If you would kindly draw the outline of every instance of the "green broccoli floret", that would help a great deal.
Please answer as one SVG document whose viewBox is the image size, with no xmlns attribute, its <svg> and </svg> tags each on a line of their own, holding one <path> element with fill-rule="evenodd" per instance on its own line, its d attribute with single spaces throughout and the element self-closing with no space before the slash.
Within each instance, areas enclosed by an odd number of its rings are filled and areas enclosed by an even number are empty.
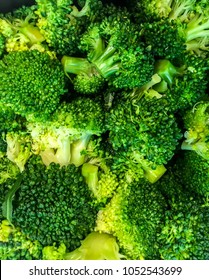
<svg viewBox="0 0 209 280">
<path fill-rule="evenodd" d="M 108 204 L 98 214 L 96 229 L 97 231 L 111 234 L 117 238 L 121 253 L 125 255 L 129 259 L 139 260 L 140 259 L 154 259 L 159 258 L 157 239 L 157 235 L 161 229 L 163 224 L 165 207 L 166 205 L 163 197 L 154 185 L 147 183 L 144 179 L 127 184 L 122 181 L 116 193 Z"/>
<path fill-rule="evenodd" d="M 5 155 L 3 154 L 1 155 L 0 156 L 0 185 L 6 181 L 7 179 L 12 178 L 16 178 L 20 171 L 18 166 L 14 163 L 8 159 L 9 158 Z"/>
<path fill-rule="evenodd" d="M 4 57 L 0 63 L 0 76 L 1 80 L 0 89 L 0 93 L 1 103 L 4 105 L 10 106 L 15 112 L 23 116 L 30 117 L 30 115 L 43 116 L 41 117 L 47 116 L 57 108 L 61 96 L 66 92 L 65 87 L 65 77 L 60 63 L 57 59 L 53 59 L 47 54 L 35 50 L 31 51 L 13 52 L 4 56 Z"/>
<path fill-rule="evenodd" d="M 43 249 L 42 254 L 43 252 L 42 259 L 45 260 L 63 260 L 65 255 L 66 255 L 66 247 L 64 243 L 61 243 L 59 247 L 58 247 L 54 244 L 50 246 L 45 246 Z"/>
<path fill-rule="evenodd" d="M 155 72 L 162 78 L 161 82 L 153 86 L 153 88 L 162 94 L 167 100 L 170 105 L 170 109 L 175 112 L 179 112 L 184 114 L 185 110 L 189 109 L 193 106 L 199 101 L 206 98 L 206 91 L 208 83 L 207 78 L 209 68 L 208 67 L 208 63 L 204 58 L 191 55 L 185 55 L 182 60 L 180 66 L 172 64 L 170 60 L 165 59 L 157 60 L 155 64 Z"/>
<path fill-rule="evenodd" d="M 206 191 L 201 183 L 204 178 L 200 179 L 203 169 L 200 161 L 195 160 L 195 153 L 188 151 L 186 156 L 179 154 L 169 167 L 165 174 L 156 184 L 156 186 L 165 198 L 168 205 L 167 209 L 165 211 L 165 221 L 162 227 L 162 231 L 158 235 L 160 258 L 166 260 L 206 260 L 209 256 L 209 241 L 208 237 L 209 227 L 209 209 L 207 201 L 200 193 Z M 196 167 L 196 171 L 191 169 L 196 165 L 201 164 Z M 193 159 L 195 162 L 188 162 Z M 200 185 L 198 189 L 198 181 Z"/>
<path fill-rule="evenodd" d="M 185 138 L 181 146 L 182 151 L 183 150 L 190 150 L 194 151 L 205 159 L 207 160 L 209 159 L 208 146 L 208 137 L 209 133 L 208 120 L 209 115 L 208 114 L 208 110 L 209 102 L 207 101 L 203 101 L 198 103 L 194 106 L 194 107 L 186 112 L 183 118 L 184 125 L 185 131 L 184 136 Z"/>
<path fill-rule="evenodd" d="M 119 184 L 118 175 L 112 170 L 111 161 L 111 156 L 108 151 L 104 141 L 102 138 L 104 137 L 100 137 L 95 139 L 91 139 L 88 144 L 87 148 L 85 152 L 85 162 L 82 166 L 81 170 L 87 184 L 94 194 L 98 201 L 105 203 L 113 196 Z"/>
<path fill-rule="evenodd" d="M 160 253 L 161 259 L 168 260 L 208 260 L 209 256 L 209 242 L 208 238 L 209 226 L 209 207 L 207 204 L 201 203 L 196 199 L 187 195 L 187 200 L 184 195 L 181 198 L 174 200 L 172 204 L 170 209 L 165 212 L 165 223 L 163 227 L 162 231 L 159 236 L 158 242 L 160 243 Z"/>
<path fill-rule="evenodd" d="M 90 25 L 88 30 L 81 39 L 80 48 L 85 54 L 86 58 L 80 58 L 65 56 L 62 59 L 63 66 L 66 73 L 77 75 L 75 78 L 75 89 L 82 93 L 97 93 L 100 86 L 104 85 L 104 81 L 107 81 L 109 85 L 113 85 L 116 88 L 129 88 L 140 87 L 149 81 L 153 74 L 154 61 L 152 55 L 140 39 L 140 33 L 137 26 L 134 25 L 127 16 L 126 10 L 124 13 L 113 15 L 110 17 L 105 17 L 101 23 Z M 88 85 L 94 85 L 94 87 L 90 86 Z"/>
<path fill-rule="evenodd" d="M 44 163 L 48 165 L 52 162 L 59 163 L 61 166 L 71 164 L 78 166 L 82 165 L 85 160 L 85 151 L 90 140 L 93 135 L 97 135 L 100 136 L 104 131 L 104 116 L 102 102 L 86 98 L 80 97 L 68 103 L 64 102 L 63 101 L 48 121 L 39 121 L 33 120 L 32 122 L 28 122 L 27 127 L 28 132 L 31 134 L 32 140 L 32 149 L 34 154 L 40 154 Z"/>
<path fill-rule="evenodd" d="M 94 229 L 97 213 L 101 206 L 96 200 L 86 184 L 81 174 L 80 169 L 71 164 L 65 167 L 61 167 L 57 164 L 52 163 L 47 168 L 38 156 L 34 156 L 29 159 L 25 171 L 21 173 L 22 178 L 19 189 L 16 191 L 13 206 L 12 222 L 15 227 L 20 227 L 23 233 L 27 235 L 32 241 L 38 241 L 43 246 L 50 246 L 54 244 L 59 247 L 63 242 L 69 251 L 73 250 L 80 246 L 80 241 L 84 239 L 90 231 Z"/>
<path fill-rule="evenodd" d="M 36 25 L 36 20 L 37 16 L 35 14 L 36 7 L 32 5 L 33 6 L 27 7 L 23 6 L 15 10 L 14 12 L 3 15 L 0 18 L 1 27 L 0 28 L 0 33 L 4 35 L 5 39 L 5 44 L 7 52 L 16 51 L 22 51 L 36 48 L 44 51 L 47 47 L 42 43 L 46 40 L 41 33 Z"/>
<path fill-rule="evenodd" d="M 144 0 L 146 1 L 142 1 L 142 5 L 145 10 L 146 15 L 150 18 L 149 23 L 144 23 L 144 35 L 148 43 L 150 43 L 156 55 L 163 56 L 169 59 L 173 57 L 179 58 L 184 53 L 184 49 L 195 54 L 205 57 L 208 50 L 209 33 L 208 29 L 209 25 L 208 14 L 209 9 L 208 5 L 203 6 L 194 0 L 188 0 L 180 1 L 182 0 L 150 1 Z M 153 15 L 155 16 L 156 20 L 152 22 Z"/>
<path fill-rule="evenodd" d="M 128 176 L 136 174 L 138 178 L 145 176 L 150 182 L 154 182 L 158 180 L 166 170 L 164 166 L 173 156 L 180 140 L 182 136 L 175 117 L 173 113 L 170 110 L 168 102 L 160 94 L 153 90 L 149 90 L 144 92 L 135 89 L 132 93 L 128 92 L 118 95 L 115 101 L 115 106 L 113 101 L 113 106 L 110 111 L 106 114 L 106 128 L 109 132 L 109 136 L 108 140 L 111 144 L 113 149 L 113 167 L 117 170 L 118 174 L 123 173 L 125 174 L 128 169 L 132 173 L 128 172 Z"/>
<path fill-rule="evenodd" d="M 19 229 L 21 228 L 14 228 L 7 220 L 3 220 L 1 223 L 0 228 L 0 256 L 1 260 L 40 260 L 42 257 L 42 248 L 41 244 L 37 241 L 32 241 Z"/>
<path fill-rule="evenodd" d="M 119 247 L 118 245 L 115 237 L 109 234 L 96 232 L 92 232 L 81 242 L 81 246 L 75 250 L 71 252 L 69 252 L 64 255 L 64 259 L 67 260 L 119 260 L 124 258 L 124 256 L 123 255 L 119 253 Z"/>
<path fill-rule="evenodd" d="M 70 55 L 76 53 L 78 50 L 79 39 L 82 34 L 86 29 L 90 22 L 94 21 L 100 16 L 100 12 L 102 8 L 102 2 L 98 0 L 86 0 L 84 6 L 80 8 L 79 6 L 74 5 L 75 1 L 69 0 L 56 1 L 36 0 L 37 8 L 36 14 L 38 15 L 38 20 L 37 25 L 49 45 L 56 53 L 61 55 L 68 54 Z"/>
<path fill-rule="evenodd" d="M 181 179 L 182 183 L 186 188 L 192 192 L 192 191 L 197 194 L 205 197 L 209 197 L 209 161 L 205 159 L 194 151 L 184 151 L 181 156 L 178 160 L 176 164 L 176 167 L 179 174 L 181 174 Z"/>
</svg>

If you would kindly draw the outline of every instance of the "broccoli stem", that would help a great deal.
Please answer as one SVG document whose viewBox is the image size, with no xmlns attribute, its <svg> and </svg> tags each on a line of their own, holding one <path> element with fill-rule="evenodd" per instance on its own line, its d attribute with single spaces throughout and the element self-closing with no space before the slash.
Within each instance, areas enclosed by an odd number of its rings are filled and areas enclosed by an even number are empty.
<svg viewBox="0 0 209 280">
<path fill-rule="evenodd" d="M 84 58 L 80 58 L 74 57 L 63 56 L 61 62 L 64 68 L 65 73 L 69 73 L 77 75 L 83 74 L 88 76 L 99 75 L 99 74 L 95 66 L 88 61 L 88 60 Z"/>
<path fill-rule="evenodd" d="M 102 55 L 100 55 L 97 59 L 92 61 L 93 64 L 96 65 L 97 69 L 101 72 L 101 74 L 104 78 L 108 78 L 120 69 L 120 59 L 114 55 L 116 51 L 114 47 L 112 46 L 107 46 L 105 50 Z"/>
<path fill-rule="evenodd" d="M 90 163 L 84 163 L 82 166 L 82 176 L 84 177 L 87 184 L 89 188 L 95 195 L 95 196 L 97 195 L 98 179 L 98 166 L 94 165 Z"/>
<path fill-rule="evenodd" d="M 78 140 L 74 141 L 71 145 L 71 156 L 70 163 L 73 164 L 78 167 L 79 166 L 81 166 L 85 161 L 85 155 L 84 151 L 86 150 L 88 144 L 91 137 L 91 134 L 87 134 L 83 136 Z"/>
<path fill-rule="evenodd" d="M 176 75 L 182 75 L 183 73 L 184 67 L 175 67 L 169 60 L 163 59 L 162 60 L 158 60 L 155 64 L 155 73 L 156 73 L 170 86 L 171 86 Z"/>
<path fill-rule="evenodd" d="M 42 43 L 45 39 L 38 28 L 30 24 L 24 26 L 20 28 L 19 27 L 19 31 L 24 35 L 30 40 L 31 45 L 38 43 Z"/>
<path fill-rule="evenodd" d="M 204 16 L 202 15 L 197 15 L 188 23 L 186 31 L 186 40 L 187 42 L 200 38 L 208 37 L 209 35 L 209 20 L 203 23 L 201 22 L 204 20 Z"/>
</svg>

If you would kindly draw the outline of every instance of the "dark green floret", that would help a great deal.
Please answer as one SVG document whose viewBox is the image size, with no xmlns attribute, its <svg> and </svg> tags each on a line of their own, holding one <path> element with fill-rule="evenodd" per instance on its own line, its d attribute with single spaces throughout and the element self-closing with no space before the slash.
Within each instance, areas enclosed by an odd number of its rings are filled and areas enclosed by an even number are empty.
<svg viewBox="0 0 209 280">
<path fill-rule="evenodd" d="M 117 238 L 122 253 L 129 259 L 139 260 L 142 259 L 155 259 L 159 257 L 157 241 L 157 236 L 163 224 L 165 207 L 166 206 L 164 198 L 156 188 L 155 185 L 148 184 L 144 179 L 127 184 L 122 182 L 111 200 L 104 209 L 99 212 L 98 216 L 96 230 L 112 234 Z"/>
<path fill-rule="evenodd" d="M 9 106 L 17 113 L 27 117 L 31 115 L 42 116 L 50 114 L 57 108 L 60 98 L 65 92 L 65 77 L 60 63 L 57 59 L 53 59 L 47 54 L 34 50 L 32 51 L 12 52 L 12 53 L 5 55 L 0 64 L 0 76 L 1 80 L 0 89 L 0 94 L 1 102 L 7 106 Z"/>
<path fill-rule="evenodd" d="M 26 169 L 22 174 L 21 186 L 16 193 L 16 196 L 13 213 L 13 224 L 20 227 L 23 233 L 27 235 L 33 241 L 37 240 L 44 246 L 52 245 L 54 243 L 58 245 L 63 242 L 70 251 L 80 246 L 80 241 L 94 228 L 96 216 L 99 206 L 88 187 L 85 183 L 79 169 L 73 165 L 69 165 L 61 168 L 58 164 L 53 163 L 46 168 L 38 157 L 32 157 L 29 161 Z"/>
</svg>

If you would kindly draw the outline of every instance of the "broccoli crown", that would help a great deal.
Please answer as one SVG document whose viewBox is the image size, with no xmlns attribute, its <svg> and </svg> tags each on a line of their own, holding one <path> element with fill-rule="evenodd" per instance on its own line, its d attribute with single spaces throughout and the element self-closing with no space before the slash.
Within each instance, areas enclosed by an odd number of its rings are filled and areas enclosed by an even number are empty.
<svg viewBox="0 0 209 280">
<path fill-rule="evenodd" d="M 209 242 L 208 238 L 209 226 L 209 206 L 202 204 L 198 201 L 192 197 L 188 197 L 184 200 L 179 200 L 172 203 L 171 209 L 165 212 L 165 224 L 160 235 L 159 234 L 160 252 L 161 258 L 167 260 L 208 260 L 209 256 Z"/>
<path fill-rule="evenodd" d="M 209 157 L 208 152 L 208 119 L 208 108 L 209 102 L 207 101 L 204 101 L 197 103 L 194 107 L 186 112 L 183 119 L 184 121 L 185 132 L 184 135 L 185 139 L 182 144 L 181 148 L 184 150 L 192 150 L 194 151 L 207 160 L 208 160 Z"/>
<path fill-rule="evenodd" d="M 157 21 L 149 22 L 142 23 L 142 35 L 147 45 L 149 45 L 154 56 L 158 58 L 175 59 L 180 59 L 186 50 L 185 39 L 183 35 L 178 29 L 178 23 L 174 21 L 171 21 L 167 19 L 163 18 L 163 19 Z"/>
<path fill-rule="evenodd" d="M 32 149 L 35 154 L 40 154 L 44 163 L 47 165 L 53 162 L 59 163 L 62 166 L 72 163 L 78 166 L 82 165 L 85 160 L 85 155 L 82 151 L 86 150 L 90 138 L 94 135 L 101 135 L 104 130 L 104 117 L 102 104 L 100 100 L 96 101 L 89 98 L 80 97 L 68 103 L 62 102 L 52 116 L 48 121 L 38 121 L 35 119 L 27 124 L 27 128 L 31 135 L 32 139 Z"/>
<path fill-rule="evenodd" d="M 184 114 L 185 110 L 189 109 L 193 106 L 199 101 L 206 98 L 206 91 L 208 83 L 207 81 L 208 65 L 207 61 L 201 57 L 188 54 L 183 57 L 179 63 L 180 66 L 172 64 L 170 60 L 160 60 L 156 61 L 155 68 L 156 73 L 159 74 L 162 80 L 159 84 L 155 84 L 153 88 L 157 90 L 162 93 L 167 100 L 170 105 L 170 109 L 175 112 L 178 111 Z"/>
<path fill-rule="evenodd" d="M 37 25 L 45 38 L 50 47 L 52 47 L 59 55 L 68 54 L 70 55 L 76 53 L 78 50 L 78 45 L 79 39 L 81 35 L 85 30 L 90 21 L 94 21 L 99 16 L 99 12 L 102 8 L 102 2 L 98 0 L 86 0 L 84 5 L 79 11 L 79 7 L 73 5 L 74 1 L 70 0 L 56 1 L 36 0 L 37 6 L 37 10 L 38 20 Z"/>
<path fill-rule="evenodd" d="M 20 171 L 17 165 L 11 161 L 10 161 L 6 155 L 0 155 L 0 185 L 5 182 L 10 178 L 16 178 Z"/>
<path fill-rule="evenodd" d="M 106 122 L 106 127 L 109 132 L 109 138 L 114 150 L 121 149 L 121 148 L 128 153 L 133 155 L 133 153 L 139 154 L 147 160 L 153 163 L 153 166 L 165 164 L 171 159 L 181 137 L 181 133 L 179 129 L 174 115 L 170 111 L 167 101 L 163 97 L 158 98 L 155 96 L 149 96 L 150 91 L 143 96 L 143 94 L 135 92 L 133 97 L 130 93 L 124 92 L 124 100 L 120 94 L 119 99 L 109 112 L 107 113 Z"/>
<path fill-rule="evenodd" d="M 42 255 L 42 248 L 41 244 L 37 241 L 31 241 L 24 233 L 23 234 L 19 228 L 15 228 L 11 226 L 9 222 L 7 220 L 3 220 L 0 227 L 0 256 L 1 260 L 37 260 L 41 259 Z"/>
<path fill-rule="evenodd" d="M 41 33 L 36 25 L 36 16 L 35 14 L 36 6 L 33 5 L 29 7 L 23 6 L 17 9 L 12 12 L 7 14 L 0 17 L 0 20 L 2 25 L 0 31 L 6 38 L 5 45 L 7 52 L 16 51 L 20 51 L 27 50 L 33 47 L 38 47 L 45 39 Z"/>
<path fill-rule="evenodd" d="M 179 159 L 176 164 L 177 171 L 175 171 L 182 175 L 181 176 L 181 180 L 183 185 L 189 190 L 202 196 L 209 197 L 209 161 L 205 159 L 198 154 L 194 151 L 185 151 L 181 157 Z"/>
<path fill-rule="evenodd" d="M 92 79 L 92 83 L 95 84 L 95 77 L 97 78 L 96 81 L 100 81 L 104 83 L 103 79 L 116 88 L 129 88 L 140 87 L 149 81 L 152 77 L 154 66 L 154 59 L 152 54 L 140 40 L 140 31 L 129 18 L 126 11 L 105 17 L 101 22 L 91 24 L 88 29 L 81 38 L 80 46 L 80 50 L 85 53 L 87 60 L 79 58 L 72 58 L 65 55 L 62 60 L 65 72 L 78 75 L 79 79 L 75 79 L 77 91 L 78 89 L 79 83 L 83 84 L 82 81 L 84 78 L 84 84 L 89 83 Z M 98 91 L 97 82 L 93 93 Z"/>
<path fill-rule="evenodd" d="M 25 116 L 32 114 L 39 116 L 52 113 L 58 105 L 60 98 L 65 92 L 65 79 L 63 70 L 59 61 L 55 59 L 51 59 L 49 55 L 45 53 L 41 53 L 38 51 L 34 50 L 32 51 L 13 52 L 4 56 L 0 64 L 0 78 L 1 76 L 0 92 L 1 102 L 6 105 L 10 106 L 15 112 Z"/>
<path fill-rule="evenodd" d="M 58 164 L 52 163 L 46 168 L 37 156 L 31 158 L 28 162 L 26 170 L 22 174 L 22 179 L 20 187 L 16 193 L 16 196 L 13 213 L 13 222 L 15 226 L 20 226 L 23 233 L 27 235 L 33 241 L 38 240 L 42 246 L 48 246 L 54 243 L 58 245 L 63 242 L 70 251 L 80 246 L 80 241 L 94 228 L 97 213 L 100 206 L 95 203 L 95 199 L 88 187 L 85 183 L 79 169 L 72 165 L 60 168 Z"/>
<path fill-rule="evenodd" d="M 129 259 L 154 259 L 158 258 L 158 247 L 156 242 L 157 236 L 163 222 L 165 207 L 165 201 L 163 197 L 153 184 L 151 185 L 142 179 L 138 182 L 133 182 L 130 184 L 124 184 L 122 181 L 116 193 L 104 209 L 99 212 L 97 220 L 96 230 L 112 234 L 117 238 L 122 253 Z"/>
</svg>

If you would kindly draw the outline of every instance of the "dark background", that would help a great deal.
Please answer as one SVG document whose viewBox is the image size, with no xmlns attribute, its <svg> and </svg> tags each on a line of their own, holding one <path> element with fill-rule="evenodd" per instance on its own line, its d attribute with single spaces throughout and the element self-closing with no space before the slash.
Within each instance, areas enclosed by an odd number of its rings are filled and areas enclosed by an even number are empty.
<svg viewBox="0 0 209 280">
<path fill-rule="evenodd" d="M 0 13 L 4 13 L 12 11 L 12 10 L 22 6 L 23 5 L 24 5 L 28 6 L 33 4 L 36 2 L 33 0 L 0 0 Z M 101 0 L 105 3 L 106 1 L 107 3 L 112 2 L 119 5 L 123 5 L 123 1 L 117 0 Z"/>
<path fill-rule="evenodd" d="M 34 0 L 0 0 L 0 12 L 4 12 L 3 13 L 12 11 L 12 10 L 17 8 L 23 5 L 28 5 L 26 6 L 34 4 Z"/>
</svg>

